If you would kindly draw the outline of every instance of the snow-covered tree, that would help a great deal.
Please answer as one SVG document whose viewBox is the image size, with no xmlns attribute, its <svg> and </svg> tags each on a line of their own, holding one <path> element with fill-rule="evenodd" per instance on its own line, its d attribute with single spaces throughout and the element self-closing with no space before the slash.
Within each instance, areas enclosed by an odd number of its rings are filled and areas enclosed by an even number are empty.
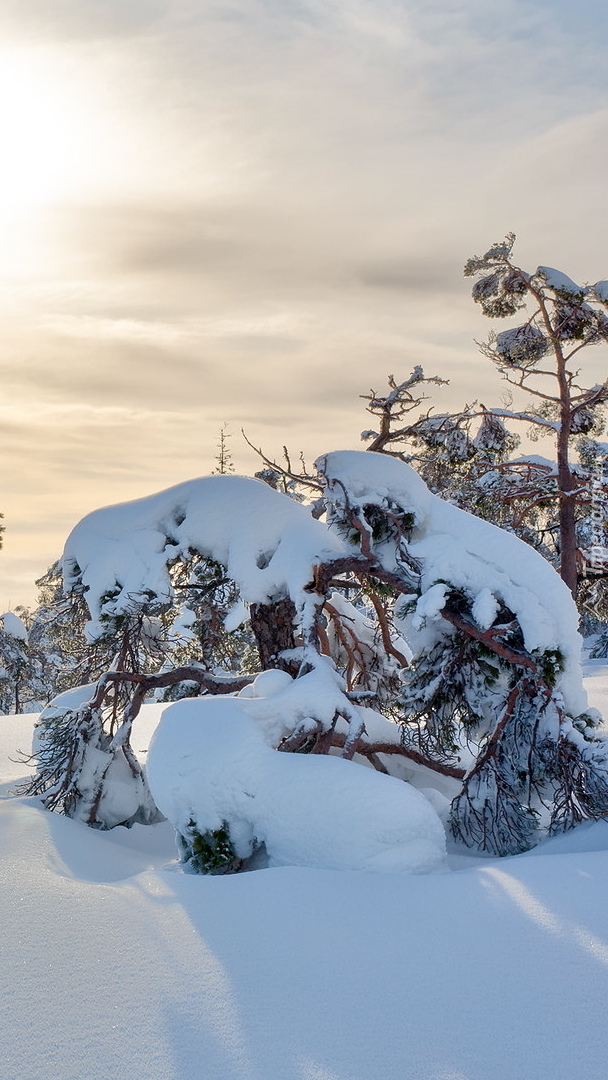
<svg viewBox="0 0 608 1080">
<path fill-rule="evenodd" d="M 327 476 L 335 472 L 333 520 L 361 533 L 361 550 L 381 564 L 372 573 L 390 583 L 402 598 L 397 610 L 403 635 L 414 654 L 396 707 L 401 710 L 403 745 L 422 756 L 419 760 L 458 767 L 471 751 L 474 759 L 460 772 L 464 786 L 452 803 L 450 822 L 453 833 L 465 842 L 501 854 L 529 847 L 541 827 L 559 831 L 583 817 L 608 813 L 607 747 L 593 732 L 597 719 L 587 712 L 578 669 L 577 614 L 573 602 L 547 563 L 514 537 L 434 497 L 410 469 L 400 465 L 396 474 L 378 466 L 372 454 L 369 461 L 351 460 L 350 455 L 330 455 L 324 468 Z"/>
<path fill-rule="evenodd" d="M 489 318 L 506 318 L 526 310 L 526 322 L 498 333 L 492 332 L 487 342 L 481 346 L 482 352 L 494 362 L 502 376 L 511 386 L 533 396 L 534 406 L 521 409 L 492 409 L 493 416 L 526 422 L 537 435 L 548 434 L 555 440 L 556 467 L 552 490 L 546 488 L 528 494 L 532 504 L 553 501 L 558 509 L 560 575 L 576 597 L 578 580 L 576 521 L 578 499 L 589 496 L 588 484 L 572 464 L 572 442 L 581 436 L 600 433 L 602 425 L 602 408 L 608 401 L 608 380 L 589 388 L 582 386 L 572 362 L 584 348 L 608 343 L 608 281 L 601 281 L 591 286 L 578 285 L 562 272 L 546 266 L 540 266 L 531 274 L 513 262 L 514 234 L 509 234 L 503 241 L 494 245 L 483 255 L 468 259 L 463 273 L 476 279 L 472 296 Z"/>
<path fill-rule="evenodd" d="M 44 660 L 44 690 L 42 696 L 43 703 L 73 687 L 93 682 L 110 666 L 117 650 L 116 643 L 103 638 L 93 643 L 88 642 L 85 631 L 89 616 L 83 597 L 75 591 L 68 595 L 64 594 L 60 562 L 55 562 L 36 583 L 39 589 L 37 606 L 32 610 L 29 622 L 28 638 L 30 645 L 36 648 Z"/>
<path fill-rule="evenodd" d="M 550 515 L 547 509 L 554 490 L 555 465 L 537 457 L 513 457 L 520 441 L 486 405 L 474 402 L 453 413 L 438 413 L 429 408 L 403 422 L 403 418 L 428 399 L 414 388 L 421 383 L 442 383 L 437 378 L 426 379 L 421 368 L 416 368 L 408 379 L 399 383 L 390 375 L 388 393 L 381 394 L 373 390 L 363 398 L 369 402 L 367 409 L 379 422 L 377 430 L 364 430 L 361 439 L 370 443 L 368 449 L 388 454 L 412 465 L 434 493 L 462 508 L 513 532 L 553 561 L 555 555 Z M 546 500 L 539 499 L 539 492 L 544 492 Z"/>
<path fill-rule="evenodd" d="M 30 712 L 39 710 L 41 701 L 45 700 L 45 663 L 43 655 L 29 636 L 26 621 L 28 614 L 23 608 L 16 612 L 7 612 L 0 616 L 0 713 Z"/>
<path fill-rule="evenodd" d="M 582 348 L 608 341 L 608 287 L 605 282 L 581 287 L 559 272 L 542 266 L 531 276 L 512 261 L 513 235 L 481 257 L 470 259 L 464 273 L 477 278 L 472 295 L 490 317 L 507 317 L 528 306 L 528 322 L 490 337 L 481 350 L 494 361 L 506 381 L 535 399 L 531 408 L 517 409 L 509 407 L 489 407 L 475 402 L 454 413 L 439 413 L 428 407 L 422 386 L 444 381 L 426 377 L 419 366 L 401 383 L 390 375 L 388 392 L 364 395 L 378 427 L 361 433 L 370 448 L 412 463 L 434 492 L 476 514 L 513 531 L 558 566 L 572 590 L 578 582 L 581 610 L 589 610 L 589 578 L 594 581 L 593 595 L 604 593 L 608 561 L 608 473 L 601 467 L 608 454 L 596 437 L 602 431 L 604 406 L 608 398 L 608 381 L 588 389 L 582 386 L 572 362 Z M 506 422 L 527 422 L 533 439 L 546 434 L 555 439 L 556 461 L 533 454 L 515 455 L 519 440 L 506 426 Z"/>
<path fill-rule="evenodd" d="M 417 415 L 412 415 L 429 399 L 422 388 L 433 385 L 447 385 L 447 381 L 436 376 L 426 377 L 421 366 L 417 364 L 408 378 L 398 383 L 392 374 L 388 376 L 388 392 L 381 394 L 373 389 L 361 398 L 369 403 L 365 406 L 378 425 L 376 429 L 365 430 L 361 434 L 361 439 L 369 444 L 368 449 L 373 452 L 385 452 L 404 459 L 407 446 L 430 435 L 438 425 L 435 417 L 431 417 L 431 409 Z M 450 432 L 459 426 L 450 417 Z"/>
<path fill-rule="evenodd" d="M 426 787 L 451 785 L 451 832 L 466 843 L 501 854 L 530 847 L 545 829 L 563 829 L 583 818 L 608 814 L 607 748 L 596 732 L 597 717 L 588 711 L 581 680 L 576 610 L 568 590 L 544 559 L 511 535 L 437 498 L 408 464 L 375 452 L 344 452 L 325 455 L 316 462 L 325 511 L 323 521 L 309 507 L 253 479 L 218 475 L 187 483 L 149 498 L 92 513 L 72 531 L 63 556 L 65 587 L 87 599 L 91 640 L 103 635 L 109 623 L 156 617 L 175 603 L 176 568 L 204 559 L 232 584 L 234 603 L 223 620 L 229 633 L 247 616 L 263 667 L 282 681 L 263 694 L 251 673 L 218 671 L 202 661 L 171 669 L 161 657 L 155 671 L 134 662 L 108 670 L 82 702 L 43 719 L 39 734 L 39 769 L 31 787 L 48 805 L 100 826 L 155 818 L 155 806 L 129 741 L 133 720 L 146 694 L 189 680 L 208 694 L 239 693 L 271 749 L 319 755 L 335 750 Z M 121 688 L 119 711 L 108 709 L 108 693 Z M 123 799 L 128 778 L 134 798 Z M 122 792 L 119 811 L 112 791 Z"/>
</svg>

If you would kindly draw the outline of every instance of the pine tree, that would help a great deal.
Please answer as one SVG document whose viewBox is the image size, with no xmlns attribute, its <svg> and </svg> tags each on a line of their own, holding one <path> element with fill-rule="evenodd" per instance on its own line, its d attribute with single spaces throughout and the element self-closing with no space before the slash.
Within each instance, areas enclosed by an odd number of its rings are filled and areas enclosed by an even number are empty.
<svg viewBox="0 0 608 1080">
<path fill-rule="evenodd" d="M 224 475 L 234 473 L 234 468 L 231 451 L 228 446 L 228 439 L 231 438 L 231 433 L 227 429 L 227 425 L 225 422 L 220 429 L 219 436 L 219 440 L 217 446 L 218 452 L 216 456 L 217 467 L 211 473 L 215 475 Z"/>
<path fill-rule="evenodd" d="M 45 657 L 28 633 L 29 613 L 20 607 L 16 612 L 8 612 L 0 617 L 0 713 L 14 713 L 38 711 L 45 699 Z"/>
<path fill-rule="evenodd" d="M 494 245 L 481 257 L 475 256 L 466 263 L 464 273 L 477 279 L 473 288 L 473 298 L 489 318 L 510 318 L 526 308 L 528 317 L 524 323 L 499 333 L 493 332 L 480 351 L 493 361 L 504 379 L 512 386 L 534 397 L 534 406 L 520 411 L 509 409 L 492 410 L 493 415 L 527 423 L 538 433 L 550 434 L 555 442 L 557 461 L 556 489 L 550 497 L 555 499 L 559 524 L 560 573 L 575 598 L 578 584 L 576 527 L 576 504 L 581 484 L 572 463 L 572 445 L 575 438 L 601 431 L 601 410 L 608 400 L 608 380 L 589 389 L 581 385 L 572 361 L 585 347 L 608 343 L 608 281 L 601 281 L 592 286 L 579 286 L 563 273 L 542 265 L 530 274 L 514 263 L 512 255 L 515 236 L 509 233 L 505 240 Z"/>
</svg>

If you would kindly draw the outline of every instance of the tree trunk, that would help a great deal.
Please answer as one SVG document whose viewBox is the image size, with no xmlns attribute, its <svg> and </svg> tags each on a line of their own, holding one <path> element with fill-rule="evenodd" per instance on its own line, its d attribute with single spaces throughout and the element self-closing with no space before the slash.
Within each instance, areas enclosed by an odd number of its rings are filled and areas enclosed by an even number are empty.
<svg viewBox="0 0 608 1080">
<path fill-rule="evenodd" d="M 557 371 L 560 394 L 560 426 L 557 437 L 557 463 L 559 494 L 560 566 L 560 575 L 570 590 L 575 601 L 577 596 L 576 533 L 576 507 L 575 496 L 569 494 L 576 489 L 576 483 L 571 471 L 569 461 L 569 446 L 572 417 L 571 396 L 570 389 L 567 381 L 565 360 L 559 343 L 554 341 L 554 346 L 557 362 Z"/>
<path fill-rule="evenodd" d="M 577 588 L 575 496 L 569 494 L 577 488 L 570 468 L 569 455 L 572 420 L 572 394 L 567 369 L 567 362 L 559 336 L 554 330 L 545 299 L 541 292 L 531 289 L 539 304 L 547 336 L 554 354 L 559 395 L 559 414 L 560 420 L 556 445 L 559 499 L 560 567 L 560 576 L 570 590 L 576 603 Z"/>
<path fill-rule="evenodd" d="M 294 624 L 296 613 L 294 604 L 288 597 L 273 604 L 252 604 L 250 610 L 251 625 L 256 641 L 262 669 L 278 668 L 287 672 L 294 677 L 298 673 L 299 663 L 293 660 L 284 660 L 279 654 L 286 650 L 295 649 Z"/>
<path fill-rule="evenodd" d="M 578 577 L 576 559 L 575 499 L 566 495 L 574 488 L 570 476 L 570 483 L 566 487 L 567 481 L 560 479 L 560 574 L 563 580 L 570 590 L 575 601 L 577 596 L 577 583 Z"/>
</svg>

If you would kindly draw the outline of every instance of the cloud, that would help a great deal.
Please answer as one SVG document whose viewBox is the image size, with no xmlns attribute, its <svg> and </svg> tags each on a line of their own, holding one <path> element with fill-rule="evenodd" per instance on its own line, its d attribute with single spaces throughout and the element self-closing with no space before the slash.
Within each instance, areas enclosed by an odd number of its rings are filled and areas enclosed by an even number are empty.
<svg viewBox="0 0 608 1080">
<path fill-rule="evenodd" d="M 3 32 L 17 39 L 40 41 L 54 40 L 58 41 L 123 37 L 143 32 L 155 23 L 171 7 L 170 0 L 114 0 L 51 0 L 28 0 L 27 5 L 20 0 L 3 0 L 0 22 Z"/>
<path fill-rule="evenodd" d="M 554 264 L 578 279 L 606 277 L 607 229 L 602 215 L 607 159 L 605 38 L 608 10 L 603 0 L 589 0 L 575 9 L 564 2 L 461 0 L 180 0 L 58 0 L 6 1 L 0 14 L 4 51 L 13 51 L 34 111 L 54 78 L 62 91 L 52 98 L 54 130 L 65 128 L 72 166 L 50 192 L 40 183 L 39 204 L 17 216 L 0 201 L 11 241 L 3 247 L 3 402 L 12 414 L 0 413 L 1 454 L 11 483 L 3 506 L 15 544 L 21 519 L 33 543 L 32 520 L 60 546 L 69 518 L 104 502 L 132 497 L 205 471 L 213 461 L 217 430 L 225 419 L 232 425 L 237 468 L 254 464 L 236 435 L 243 424 L 252 439 L 277 452 L 285 441 L 311 458 L 333 446 L 357 445 L 367 420 L 359 394 L 383 386 L 388 372 L 404 377 L 418 363 L 452 381 L 436 398 L 440 409 L 475 397 L 496 401 L 503 387 L 473 343 L 491 328 L 471 301 L 461 270 L 467 256 L 514 228 L 522 265 Z M 599 351 L 584 367 L 593 373 L 602 363 Z M 6 560 L 17 557 L 7 539 Z"/>
</svg>

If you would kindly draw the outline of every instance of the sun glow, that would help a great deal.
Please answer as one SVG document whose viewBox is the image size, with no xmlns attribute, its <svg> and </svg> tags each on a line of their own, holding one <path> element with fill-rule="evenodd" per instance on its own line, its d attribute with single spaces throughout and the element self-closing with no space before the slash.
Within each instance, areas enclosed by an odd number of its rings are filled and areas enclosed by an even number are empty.
<svg viewBox="0 0 608 1080">
<path fill-rule="evenodd" d="M 0 216 L 5 219 L 12 211 L 24 208 L 34 208 L 56 202 L 77 191 L 83 179 L 83 165 L 86 160 L 86 145 L 89 141 L 86 107 L 75 97 L 75 88 L 48 56 L 13 51 L 0 54 Z"/>
<path fill-rule="evenodd" d="M 124 156 L 117 148 L 115 132 L 121 128 L 118 112 L 108 107 L 108 96 L 94 59 L 63 49 L 39 46 L 30 48 L 4 46 L 0 51 L 0 281 L 3 292 L 19 289 L 25 281 L 33 282 L 59 264 L 65 255 L 65 244 L 62 239 L 63 210 L 96 201 L 107 182 L 109 163 L 119 168 Z"/>
</svg>

